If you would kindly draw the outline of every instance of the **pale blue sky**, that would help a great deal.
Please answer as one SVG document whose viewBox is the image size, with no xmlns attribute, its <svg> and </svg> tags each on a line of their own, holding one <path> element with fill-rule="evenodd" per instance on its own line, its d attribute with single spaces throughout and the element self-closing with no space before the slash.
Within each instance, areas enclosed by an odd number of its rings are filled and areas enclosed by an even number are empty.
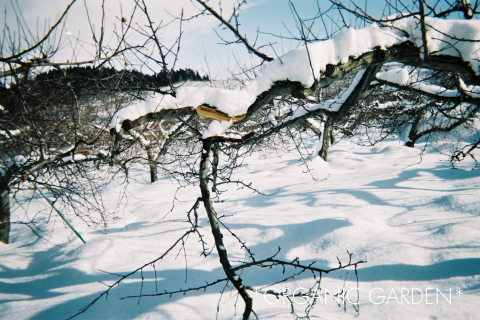
<svg viewBox="0 0 480 320">
<path fill-rule="evenodd" d="M 210 71 L 211 76 L 226 77 L 225 69 L 235 69 L 238 59 L 247 67 L 251 64 L 246 48 L 239 44 L 227 46 L 217 44 L 222 42 L 214 32 L 214 28 L 224 37 L 229 40 L 236 40 L 230 31 L 222 29 L 213 17 L 200 17 L 189 22 L 183 23 L 183 34 L 179 59 L 177 67 L 189 67 L 203 73 Z M 61 54 L 55 56 L 55 61 L 91 59 L 95 53 L 91 44 L 92 38 L 85 8 L 89 10 L 91 20 L 97 33 L 101 22 L 101 0 L 77 0 L 69 13 L 65 27 L 61 32 L 63 40 Z M 294 35 L 299 35 L 291 6 L 288 0 L 249 0 L 240 17 L 241 31 L 254 43 L 258 30 L 265 32 L 290 37 L 287 27 Z M 0 20 L 6 20 L 10 29 L 15 30 L 15 8 L 22 12 L 25 21 L 33 32 L 41 34 L 45 26 L 54 21 L 69 1 L 65 0 L 0 0 L 0 8 L 7 7 L 7 16 L 3 16 Z M 184 16 L 190 16 L 199 12 L 199 5 L 190 0 L 146 0 L 153 22 L 172 21 L 172 15 L 179 15 L 183 7 Z M 105 44 L 115 45 L 113 26 L 120 27 L 119 19 L 123 16 L 129 18 L 133 8 L 131 0 L 106 0 L 106 31 Z M 283 54 L 298 46 L 299 42 L 278 38 L 265 34 L 260 34 L 257 40 L 257 45 L 267 45 L 262 50 L 273 56 Z M 323 12 L 330 7 L 329 0 L 291 0 L 299 14 L 304 19 L 312 18 L 317 14 L 319 6 Z M 160 33 L 161 40 L 167 45 L 173 44 L 179 32 L 179 22 L 174 22 Z M 369 11 L 379 18 L 386 10 L 384 0 L 356 1 L 360 4 L 367 3 Z M 313 29 L 315 36 L 322 38 L 326 36 L 325 30 L 321 21 L 317 21 Z M 335 24 L 344 25 L 338 17 L 332 20 L 326 19 L 328 33 L 338 30 Z M 232 4 L 237 0 L 222 0 L 223 9 L 226 16 L 231 12 Z M 145 25 L 145 17 L 138 11 L 134 19 L 139 25 Z M 363 22 L 358 20 L 350 20 L 345 21 L 352 26 L 363 27 Z M 132 36 L 128 39 L 132 45 L 141 43 L 139 37 Z M 212 6 L 217 7 L 219 1 L 210 1 Z M 74 42 L 77 37 L 81 42 Z M 408 0 L 402 3 L 412 3 Z M 275 48 L 275 53 L 269 45 Z"/>
</svg>

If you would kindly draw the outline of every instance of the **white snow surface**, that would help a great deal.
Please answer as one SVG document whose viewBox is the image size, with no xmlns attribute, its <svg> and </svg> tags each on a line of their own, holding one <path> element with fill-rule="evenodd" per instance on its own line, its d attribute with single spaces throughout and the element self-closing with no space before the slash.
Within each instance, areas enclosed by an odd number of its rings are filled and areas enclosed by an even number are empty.
<svg viewBox="0 0 480 320">
<path fill-rule="evenodd" d="M 0 130 L 0 135 L 8 136 L 12 135 L 11 136 L 19 135 L 18 134 L 22 133 L 22 131 L 18 129 L 13 129 L 15 130 L 10 130 L 4 131 L 6 130 Z M 1 111 L 2 109 L 0 107 L 0 109 Z M 1 104 L 0 106 L 1 107 Z"/>
<path fill-rule="evenodd" d="M 433 94 L 438 96 L 445 97 L 456 97 L 460 96 L 460 92 L 458 90 L 448 89 L 445 88 L 440 86 L 429 84 L 422 82 L 412 83 L 411 86 L 413 88 L 418 89 L 424 92 Z"/>
<path fill-rule="evenodd" d="M 385 72 L 381 72 L 377 73 L 376 77 L 381 80 L 398 84 L 403 86 L 408 84 L 410 77 L 408 72 L 409 71 L 404 68 L 394 68 L 396 69 L 389 70 Z"/>
<path fill-rule="evenodd" d="M 320 300 L 312 311 L 312 316 L 323 319 L 477 319 L 480 294 L 480 169 L 472 170 L 472 162 L 454 171 L 437 151 L 420 153 L 423 147 L 409 148 L 394 139 L 372 148 L 363 147 L 344 141 L 330 147 L 329 163 L 315 157 L 307 162 L 317 180 L 313 180 L 294 153 L 254 153 L 242 160 L 245 166 L 237 169 L 232 179 L 239 179 L 272 196 L 262 196 L 236 186 L 221 185 L 223 202 L 214 205 L 223 222 L 252 250 L 257 260 L 271 256 L 281 249 L 276 258 L 291 261 L 297 257 L 305 264 L 315 263 L 318 268 L 338 267 L 337 256 L 345 264 L 348 260 L 347 250 L 353 254 L 353 261 L 364 260 L 368 262 L 359 266 L 360 316 L 347 304 L 346 312 L 330 297 Z M 185 217 L 199 195 L 198 184 L 178 189 L 175 180 L 164 177 L 151 185 L 147 169 L 131 169 L 129 185 L 115 184 L 101 194 L 108 207 L 121 209 L 101 232 L 88 228 L 83 221 L 72 213 L 66 216 L 88 242 L 83 245 L 56 215 L 51 215 L 49 225 L 41 225 L 51 213 L 43 199 L 33 200 L 23 209 L 15 206 L 11 221 L 26 221 L 35 217 L 46 233 L 48 242 L 38 239 L 25 224 L 13 224 L 9 245 L 0 244 L 0 319 L 66 319 L 93 300 L 119 277 L 113 274 L 126 274 L 159 257 L 190 227 Z M 196 235 L 191 234 L 186 241 L 185 252 L 178 247 L 161 262 L 145 267 L 142 274 L 137 274 L 111 290 L 107 299 L 103 298 L 75 319 L 194 319 L 216 319 L 217 304 L 220 308 L 218 319 L 241 319 L 243 308 L 241 300 L 227 289 L 222 295 L 224 284 L 182 295 L 120 300 L 121 297 L 199 286 L 225 277 L 215 250 L 206 258 L 200 256 L 202 248 Z M 260 319 L 292 319 L 289 304 L 283 299 L 267 298 L 252 292 L 254 309 Z M 243 285 L 260 289 L 287 276 L 281 268 L 265 269 L 242 270 Z M 352 300 L 356 300 L 354 269 L 348 272 L 335 272 L 322 277 L 321 288 L 335 294 L 344 284 Z M 233 265 L 245 260 L 246 254 L 239 242 L 222 227 L 224 244 Z M 271 287 L 280 292 L 310 287 L 316 281 L 309 275 Z M 210 249 L 214 244 L 204 209 L 201 204 L 198 212 L 201 231 Z M 304 141 L 313 152 L 318 138 Z M 124 189 L 130 197 L 119 202 L 117 197 Z M 300 313 L 306 306 L 299 303 L 295 306 Z M 168 214 L 176 197 L 174 210 Z M 447 297 L 437 295 L 437 289 Z"/>
<path fill-rule="evenodd" d="M 167 95 L 156 94 L 147 100 L 135 103 L 117 112 L 111 120 L 110 127 L 119 131 L 122 123 L 125 119 L 134 120 L 148 113 L 157 112 L 163 109 L 172 109 L 186 107 L 196 107 L 203 104 L 208 104 L 233 117 L 246 113 L 259 94 L 269 89 L 274 82 L 282 80 L 298 81 L 307 87 L 311 86 L 328 64 L 336 64 L 348 61 L 349 57 L 357 57 L 378 47 L 385 48 L 410 40 L 419 48 L 423 45 L 420 25 L 418 17 L 409 17 L 393 22 L 395 28 L 385 27 L 379 27 L 376 23 L 361 29 L 347 28 L 331 39 L 310 44 L 291 51 L 266 65 L 258 74 L 256 78 L 245 88 L 232 90 L 211 87 L 183 86 L 177 90 L 177 98 Z M 480 50 L 480 41 L 461 41 L 457 39 L 480 40 L 480 25 L 477 20 L 445 20 L 433 18 L 427 18 L 428 30 L 428 52 L 433 55 L 437 54 L 455 56 L 461 56 L 463 60 L 469 62 L 476 73 L 480 74 L 479 62 Z M 407 34 L 397 29 L 404 30 Z"/>
<path fill-rule="evenodd" d="M 69 156 L 62 158 L 62 161 L 67 162 L 71 161 L 74 162 L 76 160 L 83 160 L 87 159 L 87 156 L 83 154 L 74 154 L 73 156 Z"/>
<path fill-rule="evenodd" d="M 209 137 L 222 135 L 233 123 L 232 121 L 220 121 L 214 120 L 210 122 L 209 126 L 205 132 L 203 133 L 202 138 L 205 139 Z"/>
</svg>

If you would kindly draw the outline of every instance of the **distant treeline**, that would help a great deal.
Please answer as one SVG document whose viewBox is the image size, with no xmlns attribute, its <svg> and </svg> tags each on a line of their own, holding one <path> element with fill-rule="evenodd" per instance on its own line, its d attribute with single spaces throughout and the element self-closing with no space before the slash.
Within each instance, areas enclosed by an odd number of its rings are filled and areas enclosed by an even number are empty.
<svg viewBox="0 0 480 320">
<path fill-rule="evenodd" d="M 198 72 L 188 68 L 170 71 L 169 72 L 163 71 L 154 75 L 147 74 L 134 70 L 118 70 L 109 67 L 93 68 L 89 66 L 83 67 L 71 67 L 60 69 L 52 69 L 47 72 L 39 74 L 35 77 L 35 81 L 39 81 L 48 84 L 58 83 L 59 80 L 68 82 L 70 87 L 78 89 L 87 88 L 101 90 L 117 88 L 133 89 L 136 88 L 148 88 L 169 86 L 170 82 L 174 83 L 188 80 L 205 81 L 209 80 L 208 76 L 201 76 Z"/>
<path fill-rule="evenodd" d="M 210 79 L 206 76 L 200 76 L 198 72 L 188 69 L 182 69 L 150 75 L 134 70 L 118 70 L 108 67 L 94 68 L 88 66 L 84 67 L 72 67 L 57 69 L 52 69 L 46 72 L 40 73 L 33 77 L 24 78 L 17 82 L 7 87 L 0 82 L 0 102 L 5 112 L 0 110 L 0 128 L 10 127 L 9 123 L 18 125 L 28 122 L 28 118 L 35 119 L 54 112 L 55 108 L 62 105 L 71 105 L 82 98 L 88 98 L 103 94 L 116 94 L 120 92 L 129 93 L 135 96 L 149 90 L 155 91 L 160 87 L 168 86 L 170 82 L 176 83 L 182 81 L 191 80 L 204 81 Z"/>
</svg>

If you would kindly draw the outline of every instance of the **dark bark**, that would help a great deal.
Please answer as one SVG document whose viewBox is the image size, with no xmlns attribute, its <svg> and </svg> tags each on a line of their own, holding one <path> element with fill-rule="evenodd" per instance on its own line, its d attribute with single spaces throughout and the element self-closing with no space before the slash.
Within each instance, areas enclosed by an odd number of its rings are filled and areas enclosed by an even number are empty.
<svg viewBox="0 0 480 320">
<path fill-rule="evenodd" d="M 427 64 L 430 60 L 428 49 L 427 30 L 427 26 L 425 19 L 425 7 L 424 2 L 423 0 L 419 0 L 420 18 L 422 34 L 423 46 L 423 58 Z"/>
<path fill-rule="evenodd" d="M 375 58 L 371 65 L 367 67 L 362 77 L 352 92 L 347 98 L 338 111 L 334 114 L 333 118 L 333 122 L 337 122 L 341 120 L 346 115 L 347 115 L 356 104 L 368 88 L 370 84 L 375 78 L 376 74 L 381 70 L 383 64 L 379 61 L 375 61 Z"/>
<path fill-rule="evenodd" d="M 341 121 L 352 109 L 354 107 L 365 92 L 375 77 L 377 73 L 381 68 L 383 64 L 382 62 L 386 59 L 386 52 L 382 50 L 376 50 L 371 63 L 366 69 L 360 80 L 351 93 L 340 107 L 338 111 L 329 116 L 325 124 L 325 126 L 322 143 L 322 147 L 318 154 L 326 162 L 328 158 L 328 150 L 334 139 L 333 134 L 333 126 Z"/>
<path fill-rule="evenodd" d="M 332 121 L 331 117 L 328 117 L 327 121 L 325 123 L 322 140 L 322 147 L 318 154 L 324 161 L 328 161 L 328 153 L 331 142 L 332 128 Z"/>
<path fill-rule="evenodd" d="M 253 300 L 249 295 L 245 287 L 243 286 L 241 277 L 235 273 L 228 259 L 227 251 L 223 242 L 223 234 L 221 233 L 220 226 L 217 214 L 213 206 L 208 185 L 209 157 L 212 150 L 212 143 L 211 139 L 203 140 L 203 150 L 200 165 L 200 187 L 204 206 L 207 213 L 213 236 L 214 236 L 216 248 L 220 259 L 220 262 L 227 277 L 232 284 L 233 284 L 245 303 L 245 307 L 242 319 L 247 320 L 252 312 Z"/>
<path fill-rule="evenodd" d="M 146 148 L 148 163 L 150 171 L 150 177 L 151 183 L 156 182 L 158 179 L 158 168 L 153 155 L 152 152 L 151 148 L 148 147 Z"/>
<path fill-rule="evenodd" d="M 423 119 L 425 111 L 419 114 L 416 119 L 409 134 L 410 141 L 406 142 L 406 146 L 414 147 L 416 141 L 422 137 L 433 133 L 440 132 L 449 132 L 457 128 L 466 123 L 475 117 L 476 113 L 480 110 L 480 105 L 475 106 L 468 114 L 461 118 L 457 119 L 457 121 L 447 127 L 435 126 L 429 129 L 419 132 L 418 131 L 422 119 Z"/>
<path fill-rule="evenodd" d="M 265 61 L 270 61 L 274 60 L 273 58 L 260 51 L 252 45 L 249 42 L 240 32 L 238 29 L 238 26 L 236 27 L 227 20 L 222 17 L 221 12 L 220 14 L 211 7 L 206 4 L 206 1 L 201 0 L 197 0 L 198 4 L 199 3 L 225 26 L 232 31 L 239 41 L 243 43 L 249 51 Z"/>
<path fill-rule="evenodd" d="M 410 91 L 418 94 L 424 96 L 431 98 L 440 100 L 446 102 L 459 103 L 464 102 L 478 105 L 480 102 L 480 98 L 476 97 L 472 95 L 465 94 L 460 91 L 461 94 L 457 95 L 447 96 L 426 91 L 421 89 L 406 85 L 402 85 L 392 82 L 387 81 L 380 79 L 376 79 L 377 82 L 382 85 L 387 85 L 394 88 L 398 89 L 400 91 Z"/>
<path fill-rule="evenodd" d="M 213 152 L 212 172 L 212 192 L 217 192 L 217 177 L 218 173 L 219 153 L 219 148 L 218 143 L 214 143 L 213 145 L 212 154 Z"/>
<path fill-rule="evenodd" d="M 149 113 L 138 118 L 133 120 L 129 119 L 123 121 L 121 129 L 119 133 L 124 134 L 129 130 L 134 128 L 142 124 L 149 122 L 153 122 L 154 120 L 158 120 L 166 118 L 180 118 L 187 115 L 195 115 L 196 113 L 195 109 L 191 107 L 183 107 L 185 108 L 173 109 L 162 109 L 161 111 Z M 116 134 L 115 129 L 111 129 L 111 133 L 114 135 Z"/>
<path fill-rule="evenodd" d="M 420 137 L 418 137 L 418 132 L 426 110 L 422 108 L 422 111 L 421 109 L 415 118 L 415 119 L 409 132 L 409 137 L 410 141 L 406 142 L 406 146 L 413 148 L 415 145 L 416 140 Z"/>
<path fill-rule="evenodd" d="M 321 139 L 322 135 L 322 134 L 321 130 L 316 127 L 306 119 L 305 119 L 303 123 L 304 126 L 309 129 L 316 134 L 318 138 Z"/>
<path fill-rule="evenodd" d="M 10 221 L 10 213 L 9 198 L 10 194 L 9 190 L 8 183 L 4 176 L 0 176 L 0 242 L 7 244 L 9 243 Z"/>
</svg>

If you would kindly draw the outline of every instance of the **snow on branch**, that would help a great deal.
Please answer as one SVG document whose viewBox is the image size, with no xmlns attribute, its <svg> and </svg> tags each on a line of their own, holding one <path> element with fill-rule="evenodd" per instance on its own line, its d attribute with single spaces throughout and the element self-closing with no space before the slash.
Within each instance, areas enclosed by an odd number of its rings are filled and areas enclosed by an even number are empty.
<svg viewBox="0 0 480 320">
<path fill-rule="evenodd" d="M 376 75 L 376 78 L 387 82 L 395 83 L 399 85 L 403 86 L 407 85 L 410 79 L 409 71 L 404 68 L 394 68 L 396 69 L 389 70 L 385 72 L 381 72 Z"/>
<path fill-rule="evenodd" d="M 352 93 L 359 83 L 363 76 L 366 70 L 360 70 L 356 75 L 349 87 L 338 97 L 335 99 L 330 99 L 318 104 L 313 104 L 309 106 L 305 107 L 301 107 L 297 108 L 293 114 L 282 121 L 280 125 L 305 115 L 313 112 L 320 109 L 325 110 L 332 112 L 337 112 L 345 102 Z"/>
<path fill-rule="evenodd" d="M 385 72 L 378 73 L 376 76 L 376 80 L 381 84 L 401 89 L 406 89 L 435 98 L 454 102 L 458 102 L 462 101 L 476 104 L 480 103 L 480 86 L 468 85 L 460 78 L 458 78 L 457 89 L 448 89 L 438 85 L 427 83 L 423 81 L 411 82 L 409 72 L 404 68 L 396 68 Z"/>
<path fill-rule="evenodd" d="M 328 77 L 337 79 L 347 76 L 345 72 L 333 75 L 330 69 L 338 69 L 355 59 L 360 59 L 359 65 L 347 71 L 353 73 L 372 62 L 372 52 L 379 49 L 385 50 L 387 56 L 383 62 L 392 61 L 401 61 L 402 63 L 434 69 L 444 69 L 447 65 L 451 71 L 456 68 L 461 72 L 469 72 L 477 82 L 480 74 L 479 58 L 480 54 L 480 42 L 471 40 L 480 40 L 480 24 L 475 20 L 445 20 L 434 18 L 426 18 L 428 43 L 428 51 L 432 61 L 422 61 L 419 49 L 423 46 L 421 29 L 417 17 L 413 16 L 394 21 L 390 26 L 380 26 L 373 24 L 361 29 L 347 28 L 331 39 L 310 44 L 307 49 L 303 47 L 290 51 L 279 59 L 269 62 L 249 85 L 243 89 L 231 90 L 216 88 L 183 86 L 178 89 L 175 97 L 169 95 L 155 94 L 151 98 L 131 105 L 117 112 L 111 121 L 110 128 L 119 133 L 125 125 L 124 121 L 129 120 L 127 126 L 131 127 L 172 114 L 194 114 L 199 106 L 207 106 L 228 118 L 241 117 L 257 110 L 276 96 L 280 95 L 280 91 L 288 91 L 293 94 L 300 83 L 306 93 L 308 88 L 327 85 L 328 81 L 321 82 Z M 278 83 L 284 83 L 283 87 L 272 90 Z M 423 87 L 418 90 L 430 91 L 435 89 Z M 402 50 L 389 50 L 400 46 Z M 317 108 L 326 108 L 323 104 Z M 221 132 L 220 129 L 211 131 Z"/>
</svg>

